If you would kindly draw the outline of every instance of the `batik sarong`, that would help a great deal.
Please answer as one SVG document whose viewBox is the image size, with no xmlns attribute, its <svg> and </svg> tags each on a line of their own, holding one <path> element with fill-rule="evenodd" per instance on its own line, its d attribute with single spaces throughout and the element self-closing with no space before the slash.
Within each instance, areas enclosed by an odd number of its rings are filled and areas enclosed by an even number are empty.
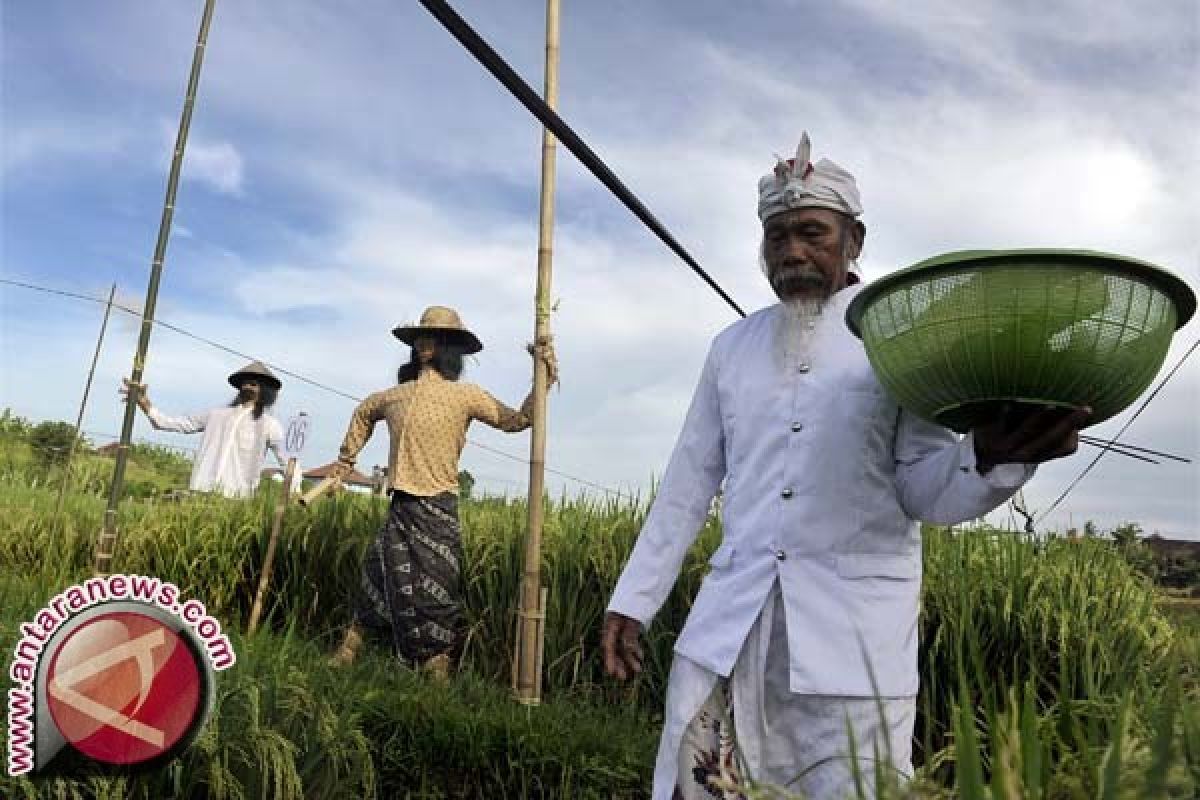
<svg viewBox="0 0 1200 800">
<path fill-rule="evenodd" d="M 457 496 L 450 492 L 423 498 L 394 490 L 386 523 L 368 550 L 362 568 L 361 593 L 355 612 L 356 621 L 365 627 L 389 632 L 397 656 L 410 667 L 419 666 L 435 656 L 453 651 L 461 634 L 461 572 L 462 554 L 461 533 L 457 515 Z"/>
</svg>

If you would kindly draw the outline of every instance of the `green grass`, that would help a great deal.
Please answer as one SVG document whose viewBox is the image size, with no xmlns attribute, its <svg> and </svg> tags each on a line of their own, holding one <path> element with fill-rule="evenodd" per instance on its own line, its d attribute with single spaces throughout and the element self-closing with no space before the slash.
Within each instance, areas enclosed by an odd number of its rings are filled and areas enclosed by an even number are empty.
<svg viewBox="0 0 1200 800">
<path fill-rule="evenodd" d="M 288 513 L 262 636 L 239 644 L 240 663 L 221 679 L 221 713 L 197 746 L 179 764 L 103 796 L 290 797 L 378 796 L 383 797 L 645 797 L 673 641 L 705 571 L 705 559 L 720 535 L 716 520 L 709 522 L 647 641 L 647 672 L 630 686 L 617 687 L 601 678 L 597 636 L 603 608 L 643 519 L 643 506 L 566 498 L 547 505 L 543 568 L 550 595 L 546 649 L 546 705 L 530 710 L 512 702 L 508 690 L 525 504 L 488 498 L 462 504 L 468 632 L 462 678 L 443 690 L 399 669 L 378 649 L 354 670 L 331 672 L 322 661 L 344 625 L 363 550 L 381 523 L 386 506 L 379 498 L 343 496 Z M 1155 607 L 1155 591 L 1104 541 L 1038 541 L 981 530 L 962 534 L 927 530 L 917 753 L 920 796 L 1086 798 L 1186 797 L 1200 785 L 1197 672 L 1200 656 L 1194 623 L 1173 623 Z M 116 569 L 172 579 L 233 631 L 243 630 L 265 546 L 273 501 L 269 489 L 251 501 L 199 498 L 180 503 L 137 500 L 122 504 Z M 59 588 L 87 576 L 104 505 L 101 496 L 72 495 L 58 533 L 50 525 L 54 491 L 5 485 L 0 475 L 0 640 L 7 649 L 16 623 Z M 41 782 L 39 796 L 81 796 L 83 782 Z M 32 784 L 0 784 L 0 796 L 23 796 Z"/>
<path fill-rule="evenodd" d="M 69 761 L 52 775 L 35 779 L 0 778 L 0 796 L 7 798 L 134 798 L 152 800 L 169 797 L 274 799 L 394 797 L 434 798 L 565 797 L 642 797 L 650 772 L 656 734 L 652 722 L 635 709 L 596 706 L 575 698 L 562 698 L 533 709 L 517 705 L 506 690 L 470 675 L 459 676 L 450 686 L 435 685 L 416 674 L 398 670 L 385 654 L 369 654 L 351 669 L 333 669 L 326 664 L 327 653 L 296 634 L 265 633 L 248 640 L 233 636 L 239 663 L 220 676 L 216 712 L 195 744 L 174 765 L 129 777 L 111 777 Z"/>
</svg>

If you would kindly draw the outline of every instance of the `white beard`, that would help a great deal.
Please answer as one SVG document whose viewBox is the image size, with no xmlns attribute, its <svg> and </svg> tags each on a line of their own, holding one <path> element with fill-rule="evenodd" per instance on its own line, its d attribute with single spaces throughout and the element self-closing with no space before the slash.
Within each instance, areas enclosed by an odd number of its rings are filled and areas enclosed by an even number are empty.
<svg viewBox="0 0 1200 800">
<path fill-rule="evenodd" d="M 813 344 L 816 328 L 821 319 L 824 308 L 824 300 L 804 298 L 784 302 L 776 328 L 774 349 L 776 362 L 782 369 L 793 371 L 803 364 L 813 365 Z"/>
</svg>

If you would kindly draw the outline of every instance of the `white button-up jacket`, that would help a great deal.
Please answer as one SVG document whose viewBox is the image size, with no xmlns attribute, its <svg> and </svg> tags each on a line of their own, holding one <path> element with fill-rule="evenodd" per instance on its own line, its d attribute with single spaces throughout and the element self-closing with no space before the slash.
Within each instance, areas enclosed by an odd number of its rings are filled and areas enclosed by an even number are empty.
<svg viewBox="0 0 1200 800">
<path fill-rule="evenodd" d="M 175 432 L 204 434 L 197 452 L 188 487 L 197 491 L 217 491 L 232 497 L 252 495 L 258 485 L 266 451 L 270 449 L 279 463 L 283 463 L 279 450 L 284 433 L 276 418 L 266 413 L 256 420 L 247 406 L 216 408 L 199 414 L 171 417 L 152 407 L 146 414 L 154 429 Z"/>
<path fill-rule="evenodd" d="M 731 325 L 714 339 L 681 433 L 644 525 L 608 608 L 649 625 L 668 593 L 723 481 L 723 537 L 676 645 L 676 652 L 720 675 L 728 675 L 773 583 L 780 581 L 788 633 L 791 690 L 824 695 L 873 696 L 868 658 L 881 696 L 906 696 L 917 692 L 917 626 L 921 573 L 920 521 L 950 525 L 981 516 L 1007 500 L 1034 472 L 1030 465 L 1000 465 L 983 477 L 976 471 L 972 441 L 901 410 L 879 385 L 859 340 L 845 327 L 844 311 L 858 286 L 835 293 L 812 334 L 811 361 L 784 368 L 775 355 L 775 326 L 780 323 L 784 307 L 773 305 Z"/>
</svg>

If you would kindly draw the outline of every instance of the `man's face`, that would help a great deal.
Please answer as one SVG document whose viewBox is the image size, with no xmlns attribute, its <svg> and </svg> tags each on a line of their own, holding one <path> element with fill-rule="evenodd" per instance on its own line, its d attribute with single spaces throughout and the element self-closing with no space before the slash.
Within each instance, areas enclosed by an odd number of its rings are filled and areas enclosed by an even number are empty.
<svg viewBox="0 0 1200 800">
<path fill-rule="evenodd" d="M 436 348 L 437 341 L 433 336 L 425 335 L 416 337 L 413 346 L 420 364 L 428 364 L 432 361 Z"/>
<path fill-rule="evenodd" d="M 259 398 L 261 391 L 261 384 L 258 379 L 247 377 L 240 380 L 238 400 L 243 403 L 247 403 L 256 402 Z"/>
<path fill-rule="evenodd" d="M 784 212 L 769 218 L 764 225 L 763 253 L 769 282 L 779 298 L 785 301 L 804 299 L 824 300 L 846 285 L 848 260 L 859 255 L 864 230 L 859 222 L 852 221 L 835 211 L 821 208 L 804 208 Z"/>
</svg>

